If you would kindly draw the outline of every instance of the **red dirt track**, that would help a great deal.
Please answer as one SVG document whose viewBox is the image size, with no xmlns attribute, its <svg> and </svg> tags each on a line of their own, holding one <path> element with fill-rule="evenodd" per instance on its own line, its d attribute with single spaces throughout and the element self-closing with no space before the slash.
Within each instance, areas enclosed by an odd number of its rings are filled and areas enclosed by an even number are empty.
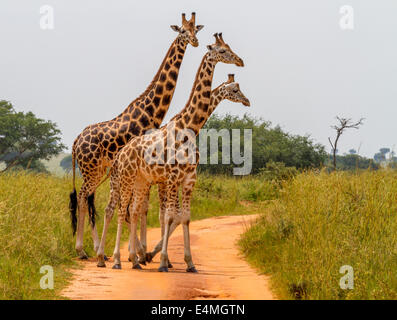
<svg viewBox="0 0 397 320">
<path fill-rule="evenodd" d="M 97 268 L 95 258 L 80 262 L 84 268 L 72 270 L 74 276 L 70 285 L 61 294 L 71 299 L 122 299 L 134 300 L 159 299 L 163 300 L 186 299 L 274 299 L 273 295 L 269 289 L 268 278 L 263 275 L 259 275 L 241 256 L 236 245 L 239 236 L 257 216 L 225 216 L 190 222 L 191 248 L 194 263 L 199 273 L 193 274 L 185 272 L 186 266 L 183 259 L 183 241 L 182 228 L 179 226 L 171 237 L 169 243 L 169 256 L 174 268 L 167 273 L 157 273 L 160 253 L 155 257 L 154 262 L 143 266 L 143 270 L 133 270 L 128 259 L 127 243 L 121 250 L 122 270 L 112 270 L 112 260 L 108 261 L 106 268 Z M 160 238 L 160 229 L 148 229 L 148 247 L 150 251 Z M 110 237 L 107 241 L 115 241 Z"/>
</svg>

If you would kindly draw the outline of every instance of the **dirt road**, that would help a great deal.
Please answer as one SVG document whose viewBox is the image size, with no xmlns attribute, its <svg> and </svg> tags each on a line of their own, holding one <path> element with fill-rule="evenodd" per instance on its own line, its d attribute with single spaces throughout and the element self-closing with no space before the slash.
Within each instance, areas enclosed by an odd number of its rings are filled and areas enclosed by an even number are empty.
<svg viewBox="0 0 397 320">
<path fill-rule="evenodd" d="M 127 244 L 121 251 L 122 270 L 112 270 L 112 261 L 107 261 L 107 268 L 97 268 L 95 258 L 82 262 L 84 268 L 77 270 L 73 270 L 74 278 L 70 286 L 63 291 L 62 295 L 72 299 L 274 299 L 269 289 L 268 280 L 265 276 L 257 274 L 242 258 L 236 246 L 236 242 L 241 234 L 255 218 L 255 216 L 227 216 L 195 221 L 190 224 L 191 236 L 191 248 L 194 262 L 199 274 L 185 273 L 186 266 L 183 259 L 183 243 L 182 228 L 179 226 L 171 237 L 169 243 L 169 256 L 174 268 L 167 273 L 156 272 L 159 265 L 159 255 L 156 256 L 153 262 L 143 267 L 141 271 L 131 269 L 131 263 L 127 262 L 128 256 Z M 150 250 L 156 244 L 160 237 L 160 229 L 149 229 L 148 234 L 148 246 Z"/>
</svg>

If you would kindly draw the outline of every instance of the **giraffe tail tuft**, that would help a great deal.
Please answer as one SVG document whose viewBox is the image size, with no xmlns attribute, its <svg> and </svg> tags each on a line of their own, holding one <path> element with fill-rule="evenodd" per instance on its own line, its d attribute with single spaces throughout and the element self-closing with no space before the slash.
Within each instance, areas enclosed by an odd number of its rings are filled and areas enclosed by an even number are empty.
<svg viewBox="0 0 397 320">
<path fill-rule="evenodd" d="M 94 203 L 95 195 L 93 192 L 91 195 L 89 195 L 87 199 L 88 205 L 89 220 L 93 228 L 95 226 L 96 218 L 97 215 L 95 205 Z"/>
<path fill-rule="evenodd" d="M 75 188 L 70 194 L 70 198 L 69 207 L 71 222 L 73 233 L 73 235 L 75 235 L 77 227 L 77 193 Z"/>
</svg>

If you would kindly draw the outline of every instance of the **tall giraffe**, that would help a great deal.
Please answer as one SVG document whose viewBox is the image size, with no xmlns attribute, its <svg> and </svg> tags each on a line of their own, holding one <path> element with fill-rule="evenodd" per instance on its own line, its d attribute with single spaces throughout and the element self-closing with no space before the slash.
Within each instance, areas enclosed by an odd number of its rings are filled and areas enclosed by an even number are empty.
<svg viewBox="0 0 397 320">
<path fill-rule="evenodd" d="M 192 261 L 190 250 L 189 226 L 190 218 L 190 200 L 196 176 L 196 170 L 198 153 L 195 147 L 195 138 L 210 115 L 210 101 L 212 80 L 215 67 L 217 62 L 221 62 L 243 66 L 243 62 L 223 40 L 222 35 L 215 34 L 216 43 L 210 46 L 201 63 L 188 102 L 183 110 L 158 131 L 134 138 L 119 152 L 111 170 L 111 183 L 113 199 L 120 202 L 116 245 L 114 253 L 115 267 L 120 268 L 120 243 L 122 224 L 128 214 L 128 205 L 132 203 L 130 233 L 130 253 L 129 257 L 135 269 L 141 269 L 136 255 L 137 219 L 143 212 L 150 184 L 160 184 L 165 205 L 164 229 L 161 260 L 159 271 L 168 271 L 168 261 L 167 248 L 170 225 L 176 217 L 178 205 L 178 190 L 181 185 L 183 195 L 181 224 L 183 223 L 185 251 L 185 261 L 188 265 L 187 272 L 197 272 Z M 191 153 L 180 149 L 183 140 L 176 139 L 181 133 L 184 138 L 183 143 L 191 143 L 187 150 L 195 150 Z"/>
<path fill-rule="evenodd" d="M 199 43 L 196 36 L 197 32 L 202 29 L 202 25 L 196 25 L 194 12 L 191 19 L 186 21 L 186 15 L 182 13 L 182 26 L 171 25 L 171 28 L 179 34 L 172 43 L 157 73 L 145 91 L 136 99 L 118 116 L 111 120 L 91 125 L 85 128 L 74 142 L 72 151 L 73 171 L 73 191 L 70 195 L 70 201 L 69 205 L 71 216 L 73 232 L 75 235 L 77 227 L 76 250 L 80 258 L 84 259 L 88 257 L 83 249 L 83 237 L 85 216 L 88 211 L 90 219 L 91 228 L 95 252 L 99 246 L 99 240 L 95 223 L 96 212 L 94 203 L 95 191 L 106 171 L 111 166 L 117 152 L 132 138 L 139 135 L 152 128 L 159 128 L 167 112 L 173 96 L 181 64 L 188 44 L 197 47 Z M 75 179 L 75 163 L 76 159 L 83 177 L 83 183 L 78 196 L 76 192 Z M 80 213 L 77 220 L 77 208 Z"/>
</svg>

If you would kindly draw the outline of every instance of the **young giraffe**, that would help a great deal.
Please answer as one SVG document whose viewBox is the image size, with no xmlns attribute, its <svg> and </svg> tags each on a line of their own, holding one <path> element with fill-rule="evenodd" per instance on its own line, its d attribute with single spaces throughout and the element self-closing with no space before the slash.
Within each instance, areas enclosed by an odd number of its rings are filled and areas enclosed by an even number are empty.
<svg viewBox="0 0 397 320">
<path fill-rule="evenodd" d="M 131 212 L 130 253 L 129 257 L 133 264 L 133 269 L 141 269 L 136 255 L 137 219 L 143 212 L 149 189 L 151 184 L 160 184 L 165 203 L 165 209 L 163 244 L 159 271 L 168 271 L 168 263 L 167 248 L 170 225 L 175 218 L 178 207 L 178 191 L 181 184 L 183 189 L 182 216 L 181 221 L 184 233 L 185 257 L 188 272 L 197 272 L 192 261 L 190 250 L 189 226 L 190 218 L 190 199 L 196 176 L 196 170 L 198 153 L 195 147 L 195 138 L 209 116 L 212 79 L 216 62 L 233 63 L 239 66 L 244 66 L 243 62 L 223 40 L 222 35 L 215 34 L 216 44 L 208 46 L 209 52 L 204 56 L 197 74 L 189 100 L 184 109 L 159 131 L 153 132 L 133 139 L 121 150 L 117 156 L 112 168 L 111 180 L 112 191 L 119 195 L 114 197 L 120 200 L 116 246 L 114 251 L 115 265 L 120 265 L 120 241 L 122 224 L 128 213 L 128 207 L 131 202 L 132 208 Z M 182 145 L 182 140 L 175 141 L 175 133 L 177 137 L 188 130 L 188 134 L 184 134 L 184 145 L 190 150 L 196 150 L 186 156 L 186 149 L 177 150 Z M 172 156 L 174 150 L 178 151 Z"/>
<path fill-rule="evenodd" d="M 173 96 L 180 68 L 186 48 L 189 43 L 194 47 L 198 47 L 198 41 L 195 34 L 204 27 L 200 25 L 195 25 L 195 12 L 188 22 L 182 13 L 182 27 L 172 26 L 170 27 L 179 34 L 171 45 L 157 73 L 148 88 L 118 116 L 112 120 L 91 125 L 84 129 L 74 142 L 72 151 L 73 171 L 73 191 L 70 195 L 70 202 L 69 206 L 71 215 L 73 234 L 77 231 L 76 242 L 76 250 L 80 258 L 84 259 L 88 257 L 83 249 L 83 237 L 85 214 L 89 213 L 92 235 L 94 242 L 94 248 L 96 252 L 99 246 L 99 241 L 95 223 L 95 208 L 94 204 L 95 192 L 107 169 L 111 166 L 116 154 L 131 138 L 139 135 L 152 128 L 159 128 L 167 112 Z M 83 184 L 77 197 L 75 183 L 75 163 L 76 159 L 83 177 Z M 143 233 L 144 243 L 147 236 Z M 80 213 L 77 220 L 77 208 Z M 144 225 L 146 219 L 142 219 Z"/>
</svg>

